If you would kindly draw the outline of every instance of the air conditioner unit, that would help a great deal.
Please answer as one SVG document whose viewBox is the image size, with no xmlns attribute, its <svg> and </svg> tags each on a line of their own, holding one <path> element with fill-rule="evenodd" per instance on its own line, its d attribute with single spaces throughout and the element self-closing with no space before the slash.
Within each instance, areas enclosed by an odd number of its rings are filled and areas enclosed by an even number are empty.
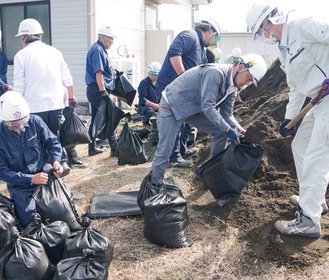
<svg viewBox="0 0 329 280">
<path fill-rule="evenodd" d="M 191 4 L 194 5 L 209 5 L 207 4 L 212 3 L 212 0 L 191 0 Z"/>
</svg>

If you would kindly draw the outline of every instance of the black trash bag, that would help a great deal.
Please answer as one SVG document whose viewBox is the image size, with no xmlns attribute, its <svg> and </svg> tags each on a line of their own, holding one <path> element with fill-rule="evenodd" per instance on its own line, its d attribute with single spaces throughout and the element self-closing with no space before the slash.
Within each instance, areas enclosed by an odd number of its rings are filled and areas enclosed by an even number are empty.
<svg viewBox="0 0 329 280">
<path fill-rule="evenodd" d="M 48 280 L 53 278 L 55 271 L 55 267 L 51 265 L 44 248 L 42 244 L 38 241 L 29 238 L 21 237 L 16 227 L 15 229 L 14 227 L 15 237 L 14 241 L 9 244 L 1 251 L 0 256 L 0 279 L 12 280 L 16 279 L 33 280 Z"/>
<path fill-rule="evenodd" d="M 22 236 L 29 238 L 39 241 L 44 247 L 48 257 L 51 263 L 55 265 L 62 259 L 63 254 L 66 240 L 70 234 L 70 230 L 68 226 L 65 222 L 61 221 L 56 221 L 46 225 L 41 222 L 41 217 L 37 212 L 32 215 L 32 222 L 27 226 L 23 232 Z"/>
<path fill-rule="evenodd" d="M 9 213 L 0 208 L 0 251 L 6 246 L 13 241 L 15 236 L 12 229 L 16 226 L 16 222 L 14 217 Z"/>
<path fill-rule="evenodd" d="M 136 133 L 129 127 L 128 122 L 125 122 L 118 141 L 118 164 L 123 165 L 127 164 L 134 165 L 141 164 L 147 162 L 148 160 L 144 150 L 144 145 L 137 133 Z"/>
<path fill-rule="evenodd" d="M 144 140 L 142 139 L 148 139 L 149 136 L 151 131 L 149 129 L 145 128 L 140 128 L 142 129 L 133 129 L 136 134 L 137 132 L 137 134 L 140 138 L 140 139 Z"/>
<path fill-rule="evenodd" d="M 248 143 L 241 143 L 234 147 L 233 145 L 229 145 L 226 149 L 207 161 L 196 170 L 196 173 L 201 179 L 205 185 L 210 191 L 220 206 L 224 205 L 231 200 L 240 195 L 243 189 L 247 186 L 248 182 L 258 167 L 265 150 L 259 145 Z"/>
<path fill-rule="evenodd" d="M 69 114 L 68 114 L 60 128 L 59 134 L 60 136 L 61 145 L 64 147 L 75 146 L 81 144 L 87 144 L 91 143 L 91 141 L 90 136 L 89 136 L 87 127 L 73 109 L 70 109 Z"/>
<path fill-rule="evenodd" d="M 87 217 L 84 217 L 82 221 L 83 229 L 70 235 L 66 241 L 63 257 L 64 258 L 78 257 L 83 255 L 83 250 L 88 249 L 92 249 L 95 253 L 94 260 L 98 262 L 105 267 L 106 271 L 108 269 L 112 260 L 114 251 L 114 245 L 103 235 L 98 231 L 90 227 L 91 220 Z"/>
<path fill-rule="evenodd" d="M 141 183 L 141 185 L 137 195 L 137 203 L 143 213 L 144 211 L 144 201 L 147 199 L 160 193 L 164 193 L 165 191 L 165 185 L 163 184 L 153 184 L 151 181 L 151 171 L 149 174 L 145 176 Z"/>
<path fill-rule="evenodd" d="M 1 194 L 0 195 L 0 209 L 5 211 L 13 216 L 16 222 L 16 224 L 19 228 L 19 221 L 16 214 L 15 210 L 14 201 L 9 198 Z"/>
<path fill-rule="evenodd" d="M 106 274 L 107 274 L 104 266 L 99 263 L 92 258 L 96 255 L 94 251 L 89 249 L 83 249 L 83 256 L 75 257 L 64 259 L 59 262 L 57 266 L 57 270 L 53 280 L 87 280 L 85 279 L 92 280 L 105 280 Z"/>
<path fill-rule="evenodd" d="M 60 178 L 56 177 L 50 172 L 48 179 L 48 184 L 38 186 L 34 193 L 33 197 L 35 201 L 36 205 L 36 212 L 40 214 L 43 223 L 51 223 L 57 221 L 64 221 L 69 227 L 71 231 L 76 231 L 82 229 L 81 222 L 74 203 L 72 193 L 68 189 Z"/>
<path fill-rule="evenodd" d="M 115 104 L 109 96 L 103 96 L 101 103 L 96 113 L 92 128 L 92 138 L 94 139 L 98 138 L 104 140 L 106 140 L 110 138 L 117 127 L 121 119 L 124 117 L 125 113 L 119 108 Z"/>
<path fill-rule="evenodd" d="M 181 196 L 173 196 L 168 193 L 161 193 L 144 200 L 144 236 L 151 242 L 155 244 L 172 248 L 187 247 L 192 245 L 187 240 L 186 232 L 188 224 L 187 205 L 186 200 Z"/>
<path fill-rule="evenodd" d="M 123 75 L 123 72 L 120 72 L 116 70 L 115 85 L 115 89 L 110 93 L 116 96 L 122 100 L 130 106 L 131 106 L 134 100 L 136 94 L 136 90 L 126 76 Z"/>
</svg>

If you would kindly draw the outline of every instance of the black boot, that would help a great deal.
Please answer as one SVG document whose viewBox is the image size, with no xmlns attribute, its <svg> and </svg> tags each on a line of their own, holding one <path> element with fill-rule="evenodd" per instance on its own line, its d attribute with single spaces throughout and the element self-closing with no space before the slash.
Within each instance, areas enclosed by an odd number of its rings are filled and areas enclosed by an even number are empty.
<svg viewBox="0 0 329 280">
<path fill-rule="evenodd" d="M 96 142 L 94 140 L 92 143 L 88 144 L 88 154 L 89 156 L 93 156 L 99 154 L 103 152 L 103 150 L 96 146 Z"/>
<path fill-rule="evenodd" d="M 118 145 L 117 140 L 115 136 L 113 136 L 109 139 L 109 143 L 111 150 L 110 156 L 113 157 L 118 157 Z"/>
</svg>

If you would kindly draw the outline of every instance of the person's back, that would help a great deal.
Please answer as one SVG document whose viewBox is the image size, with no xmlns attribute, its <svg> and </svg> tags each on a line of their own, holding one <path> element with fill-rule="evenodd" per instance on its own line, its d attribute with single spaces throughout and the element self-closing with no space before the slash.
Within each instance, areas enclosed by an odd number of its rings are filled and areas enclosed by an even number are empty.
<svg viewBox="0 0 329 280">
<path fill-rule="evenodd" d="M 14 90 L 23 93 L 30 107 L 32 113 L 65 108 L 64 107 L 63 98 L 64 96 L 62 79 L 68 79 L 70 84 L 72 79 L 66 67 L 62 67 L 62 65 L 66 66 L 62 54 L 55 48 L 40 41 L 35 41 L 30 43 L 16 54 L 14 60 Z"/>
</svg>

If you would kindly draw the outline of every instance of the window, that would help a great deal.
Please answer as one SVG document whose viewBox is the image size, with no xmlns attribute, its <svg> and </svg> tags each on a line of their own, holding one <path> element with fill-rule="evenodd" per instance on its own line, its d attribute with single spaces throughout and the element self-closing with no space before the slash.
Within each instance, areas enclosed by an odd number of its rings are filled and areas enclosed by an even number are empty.
<svg viewBox="0 0 329 280">
<path fill-rule="evenodd" d="M 158 29 L 158 10 L 157 6 L 148 4 L 150 5 L 146 5 L 145 10 L 145 29 L 147 30 L 151 30 Z"/>
<path fill-rule="evenodd" d="M 19 38 L 14 36 L 17 34 L 19 25 L 22 20 L 26 18 L 33 18 L 39 21 L 41 25 L 44 32 L 42 41 L 48 44 L 52 43 L 51 42 L 50 29 L 50 7 L 49 0 L 43 1 L 2 5 L 0 5 L 1 30 L 2 32 L 2 47 L 8 58 L 8 63 L 12 65 L 15 54 L 23 47 Z"/>
</svg>

